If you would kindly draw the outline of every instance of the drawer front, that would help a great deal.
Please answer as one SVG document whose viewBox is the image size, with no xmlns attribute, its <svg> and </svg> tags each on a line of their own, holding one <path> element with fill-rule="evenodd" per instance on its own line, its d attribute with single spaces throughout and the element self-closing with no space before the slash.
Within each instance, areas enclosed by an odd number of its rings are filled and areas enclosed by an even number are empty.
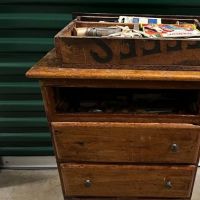
<svg viewBox="0 0 200 200">
<path fill-rule="evenodd" d="M 60 164 L 61 171 L 64 187 L 65 196 L 79 196 L 96 197 L 94 196 L 103 197 L 140 197 L 175 198 L 189 198 L 190 196 L 194 178 L 195 174 L 196 168 L 195 166 L 178 167 L 160 166 L 144 166 L 122 165 L 104 165 L 82 164 L 83 165 L 75 164 Z"/>
<path fill-rule="evenodd" d="M 52 122 L 53 133 L 58 159 L 62 162 L 78 161 L 99 162 L 119 162 L 142 163 L 178 163 L 193 164 L 197 163 L 200 139 L 199 140 L 200 127 L 198 126 L 187 124 L 181 124 L 145 123 L 117 123 L 73 122 Z"/>
</svg>

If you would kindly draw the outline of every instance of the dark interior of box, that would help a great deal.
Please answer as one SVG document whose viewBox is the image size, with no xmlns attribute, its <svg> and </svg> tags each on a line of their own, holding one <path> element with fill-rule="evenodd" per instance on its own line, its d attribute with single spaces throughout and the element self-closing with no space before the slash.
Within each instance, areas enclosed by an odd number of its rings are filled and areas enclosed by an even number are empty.
<svg viewBox="0 0 200 200">
<path fill-rule="evenodd" d="M 84 114 L 146 114 L 158 114 L 162 115 L 167 114 L 194 115 L 199 114 L 199 104 L 198 106 L 199 98 L 199 91 L 195 90 L 166 90 L 134 89 L 128 89 L 98 88 L 57 88 L 53 88 L 55 105 L 55 109 L 57 113 L 67 113 L 71 114 L 75 113 Z"/>
</svg>

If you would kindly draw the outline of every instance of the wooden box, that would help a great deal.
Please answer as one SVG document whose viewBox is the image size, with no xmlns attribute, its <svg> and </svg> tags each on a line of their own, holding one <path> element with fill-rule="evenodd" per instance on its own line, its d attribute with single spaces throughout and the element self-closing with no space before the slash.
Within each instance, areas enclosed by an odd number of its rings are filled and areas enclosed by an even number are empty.
<svg viewBox="0 0 200 200">
<path fill-rule="evenodd" d="M 138 69 L 169 70 L 199 70 L 200 60 L 199 54 L 200 52 L 200 38 L 186 39 L 169 39 L 133 38 L 131 39 L 127 38 L 88 36 L 74 36 L 74 28 L 85 27 L 107 27 L 115 25 L 126 26 L 132 28 L 135 24 L 116 23 L 119 16 L 102 16 L 78 16 L 55 36 L 55 44 L 57 56 L 62 64 L 62 67 L 75 68 L 94 68 L 117 69 Z M 196 25 L 198 29 L 200 29 L 199 22 L 197 17 L 173 16 L 155 16 L 162 18 L 162 23 L 173 24 L 178 21 L 181 22 L 192 23 Z"/>
</svg>

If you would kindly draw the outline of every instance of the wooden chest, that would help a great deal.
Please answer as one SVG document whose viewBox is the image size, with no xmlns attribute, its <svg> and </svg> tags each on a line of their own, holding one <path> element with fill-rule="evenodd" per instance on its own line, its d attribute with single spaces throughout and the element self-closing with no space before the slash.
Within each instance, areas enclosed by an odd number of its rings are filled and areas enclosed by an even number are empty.
<svg viewBox="0 0 200 200">
<path fill-rule="evenodd" d="M 59 49 L 57 41 L 56 48 L 52 50 L 31 69 L 26 73 L 29 78 L 36 78 L 40 80 L 45 109 L 52 134 L 52 139 L 61 180 L 63 192 L 65 199 L 122 199 L 159 200 L 163 199 L 184 200 L 191 198 L 199 158 L 200 136 L 200 78 L 199 65 L 184 65 L 180 66 L 176 63 L 173 70 L 156 67 L 153 62 L 148 66 L 138 59 L 140 63 L 140 68 L 133 68 L 138 65 L 120 65 L 120 69 L 114 68 L 104 69 L 103 64 L 97 64 L 96 68 L 87 68 L 83 65 L 74 65 L 73 60 L 78 62 L 83 60 L 73 57 L 71 65 L 66 65 L 58 54 L 65 52 Z M 195 66 L 194 71 L 188 69 Z M 200 55 L 199 50 L 194 53 Z M 184 40 L 189 44 L 191 41 Z M 75 38 L 69 41 L 76 41 Z M 85 62 L 85 66 L 89 63 Z"/>
<path fill-rule="evenodd" d="M 134 38 L 108 37 L 89 36 L 85 37 L 76 35 L 76 30 L 85 27 L 89 28 L 96 27 L 107 27 L 120 26 L 132 28 L 134 27 L 134 23 L 117 23 L 118 16 L 79 16 L 76 18 L 68 25 L 59 32 L 55 37 L 55 44 L 57 57 L 61 63 L 62 67 L 72 68 L 89 68 L 98 69 L 102 68 L 117 69 L 123 68 L 124 69 L 133 69 L 174 70 L 199 70 L 200 60 L 199 53 L 200 55 L 200 37 L 190 40 L 182 38 L 167 38 L 163 39 L 151 38 Z M 158 17 L 162 17 L 162 23 L 170 24 L 175 23 L 193 23 L 200 31 L 200 26 L 199 17 L 183 16 L 155 16 Z"/>
</svg>

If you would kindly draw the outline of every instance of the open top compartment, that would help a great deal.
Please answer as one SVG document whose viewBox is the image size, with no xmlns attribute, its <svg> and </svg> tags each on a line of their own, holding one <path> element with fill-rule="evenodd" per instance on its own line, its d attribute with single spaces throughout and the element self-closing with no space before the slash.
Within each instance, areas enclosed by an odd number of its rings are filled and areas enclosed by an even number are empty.
<svg viewBox="0 0 200 200">
<path fill-rule="evenodd" d="M 153 89 L 129 89 L 99 88 L 77 88 L 57 87 L 53 88 L 55 107 L 55 112 L 59 114 L 72 114 L 81 116 L 81 114 L 87 114 L 88 116 L 97 115 L 103 115 L 146 115 L 199 115 L 199 90 L 171 90 L 167 89 L 163 90 Z"/>
<path fill-rule="evenodd" d="M 60 32 L 60 36 L 72 36 L 77 37 L 77 34 L 75 30 L 77 28 L 89 28 L 108 27 L 120 26 L 124 27 L 127 26 L 132 29 L 138 24 L 134 23 L 119 23 L 118 21 L 118 17 L 109 17 L 103 16 L 99 17 L 93 16 L 79 16 L 65 29 L 64 29 Z M 196 29 L 200 30 L 200 24 L 198 20 L 198 19 L 177 18 L 162 17 L 162 24 L 193 24 L 198 28 Z M 86 35 L 83 37 L 92 37 Z M 165 38 L 158 38 L 161 39 L 167 39 Z"/>
<path fill-rule="evenodd" d="M 92 28 L 99 27 L 100 29 L 108 27 L 120 26 L 132 28 L 136 25 L 133 23 L 117 23 L 116 21 L 119 16 L 79 16 L 56 35 L 55 38 L 56 54 L 62 67 L 72 68 L 105 69 L 116 69 L 167 70 L 183 71 L 186 70 L 196 71 L 200 70 L 200 36 L 196 38 L 179 38 L 162 38 L 164 37 L 155 38 L 133 37 L 135 38 L 119 37 L 111 37 L 94 35 L 99 31 Z M 175 24 L 194 25 L 199 31 L 199 17 L 195 17 L 161 16 L 157 16 L 162 18 L 162 23 L 171 24 Z M 76 34 L 77 28 L 91 28 L 93 36 L 75 36 Z M 99 30 L 101 34 L 106 32 L 104 30 Z M 144 28 L 148 30 L 148 27 Z"/>
</svg>

